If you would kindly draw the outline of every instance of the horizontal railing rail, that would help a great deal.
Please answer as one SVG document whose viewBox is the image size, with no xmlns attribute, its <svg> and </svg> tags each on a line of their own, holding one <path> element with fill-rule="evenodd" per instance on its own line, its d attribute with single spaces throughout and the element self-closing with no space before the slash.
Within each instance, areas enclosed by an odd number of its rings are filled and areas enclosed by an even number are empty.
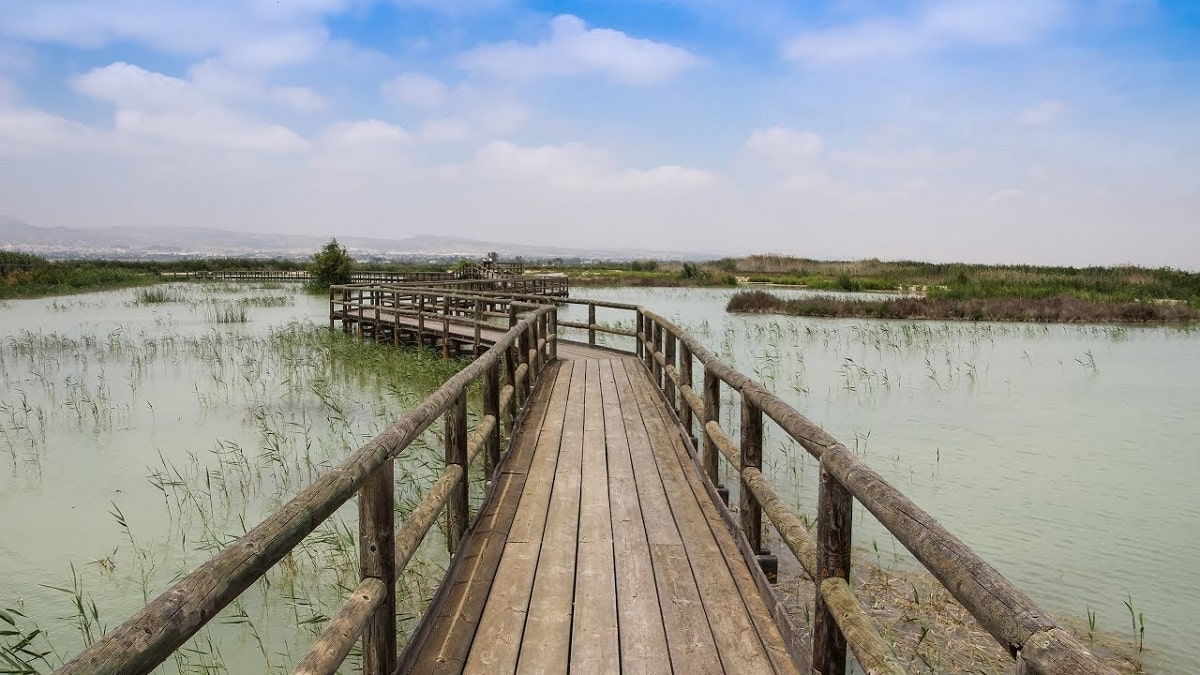
<svg viewBox="0 0 1200 675">
<path fill-rule="evenodd" d="M 140 611 L 65 664 L 57 673 L 147 673 L 162 663 L 353 496 L 359 496 L 359 549 L 361 582 L 296 669 L 296 673 L 333 673 L 360 635 L 363 641 L 364 673 L 393 673 L 397 657 L 397 631 L 395 619 L 395 582 L 443 509 L 448 513 L 448 544 L 453 553 L 468 527 L 469 507 L 466 482 L 471 463 L 483 453 L 487 476 L 500 461 L 501 426 L 511 429 L 544 365 L 553 359 L 555 336 L 550 332 L 555 306 L 539 306 L 521 315 L 478 358 L 444 383 L 434 393 L 247 533 L 153 600 Z M 394 530 L 394 460 L 440 416 L 445 420 L 445 469 L 399 530 Z M 483 384 L 483 415 L 468 436 L 466 406 L 467 388 L 480 380 Z"/>
</svg>

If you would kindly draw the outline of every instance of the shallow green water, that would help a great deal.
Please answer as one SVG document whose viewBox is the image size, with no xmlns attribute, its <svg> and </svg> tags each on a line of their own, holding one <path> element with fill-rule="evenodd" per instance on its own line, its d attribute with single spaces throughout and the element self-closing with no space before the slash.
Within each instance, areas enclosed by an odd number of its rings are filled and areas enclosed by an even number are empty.
<svg viewBox="0 0 1200 675">
<path fill-rule="evenodd" d="M 1200 673 L 1200 647 L 1195 640 L 1194 620 L 1200 592 L 1193 565 L 1200 556 L 1200 443 L 1200 331 L 1171 328 L 812 319 L 796 317 L 726 315 L 723 309 L 731 290 L 683 289 L 581 289 L 572 294 L 642 304 L 686 328 L 729 363 L 761 381 L 860 454 L 878 471 L 953 531 L 1051 614 L 1086 634 L 1088 609 L 1096 612 L 1098 627 L 1131 642 L 1133 635 L 1127 601 L 1145 618 L 1145 661 L 1150 672 Z M 807 514 L 815 514 L 817 469 L 798 446 L 780 444 L 777 430 L 765 459 L 777 482 Z M 893 540 L 860 508 L 856 514 L 856 543 L 870 551 L 877 543 L 887 563 Z M 602 309 L 600 321 L 632 319 Z"/>
<path fill-rule="evenodd" d="M 297 286 L 168 285 L 173 302 L 138 304 L 138 290 L 4 303 L 0 308 L 0 553 L 0 608 L 23 612 L 22 630 L 45 629 L 58 655 L 74 655 L 87 640 L 122 622 L 151 598 L 283 504 L 313 479 L 380 431 L 452 373 L 455 367 L 431 355 L 414 356 L 358 343 L 326 330 L 328 301 L 300 293 Z M 356 513 L 351 502 L 216 621 L 164 671 L 289 672 L 357 580 Z M 397 465 L 400 508 L 411 508 L 441 463 L 433 432 Z M 416 561 L 402 588 L 402 610 L 412 616 L 431 592 L 446 561 L 435 532 L 425 555 Z M 246 312 L 247 322 L 221 323 L 231 308 Z"/>
<path fill-rule="evenodd" d="M 1094 610 L 1099 629 L 1131 637 L 1127 599 L 1145 616 L 1145 658 L 1150 672 L 1200 672 L 1200 655 L 1190 624 L 1199 596 L 1190 564 L 1200 555 L 1200 502 L 1192 485 L 1199 477 L 1200 333 L 1175 329 L 836 320 L 725 315 L 726 290 L 583 289 L 572 293 L 644 304 L 687 328 L 724 359 L 765 383 L 847 444 L 1059 619 L 1086 628 L 1086 612 Z M 328 304 L 290 289 L 183 285 L 184 300 L 156 305 L 132 305 L 136 291 L 0 303 L 0 607 L 20 609 L 49 633 L 60 654 L 74 654 L 84 640 L 70 595 L 41 585 L 72 588 L 72 564 L 86 600 L 96 602 L 99 623 L 114 626 L 221 545 L 250 527 L 351 448 L 378 432 L 430 388 L 429 377 L 373 377 L 352 369 L 328 370 L 328 347 L 298 347 L 293 333 L 325 325 Z M 289 561 L 224 614 L 183 662 L 164 665 L 166 673 L 222 664 L 232 672 L 289 671 L 355 577 L 352 505 Z M 767 468 L 805 513 L 815 513 L 816 467 L 803 451 L 768 432 Z M 407 582 L 410 616 L 428 594 L 444 560 L 436 535 Z M 406 463 L 398 497 L 410 504 L 439 461 L 427 446 Z M 892 555 L 891 539 L 862 511 L 856 514 L 857 544 Z M 248 307 L 248 323 L 216 324 L 212 306 L 250 296 L 268 298 Z M 632 326 L 632 316 L 601 310 L 600 320 Z"/>
</svg>

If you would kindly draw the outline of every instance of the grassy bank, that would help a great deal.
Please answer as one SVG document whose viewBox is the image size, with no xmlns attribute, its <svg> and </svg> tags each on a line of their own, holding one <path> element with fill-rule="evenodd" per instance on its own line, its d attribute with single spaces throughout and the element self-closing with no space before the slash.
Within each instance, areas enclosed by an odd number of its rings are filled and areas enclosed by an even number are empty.
<svg viewBox="0 0 1200 675">
<path fill-rule="evenodd" d="M 829 297 L 786 298 L 756 290 L 740 292 L 731 297 L 726 309 L 731 312 L 785 314 L 802 316 L 901 319 L 922 319 L 1067 323 L 1160 323 L 1193 321 L 1200 317 L 1200 312 L 1183 301 L 1105 301 L 1087 300 L 1067 295 L 1037 298 L 1004 297 L 962 298 L 934 297 L 901 297 L 878 300 L 860 300 Z"/>
</svg>

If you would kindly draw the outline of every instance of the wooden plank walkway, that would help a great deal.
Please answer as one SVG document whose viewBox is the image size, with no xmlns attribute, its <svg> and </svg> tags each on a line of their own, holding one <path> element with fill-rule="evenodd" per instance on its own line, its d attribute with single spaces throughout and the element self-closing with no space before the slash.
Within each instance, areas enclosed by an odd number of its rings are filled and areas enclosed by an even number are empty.
<svg viewBox="0 0 1200 675">
<path fill-rule="evenodd" d="M 564 343 L 537 387 L 490 493 L 402 660 L 400 672 L 411 673 L 791 673 L 798 672 L 744 560 L 694 466 L 678 426 L 641 362 L 629 357 Z"/>
</svg>

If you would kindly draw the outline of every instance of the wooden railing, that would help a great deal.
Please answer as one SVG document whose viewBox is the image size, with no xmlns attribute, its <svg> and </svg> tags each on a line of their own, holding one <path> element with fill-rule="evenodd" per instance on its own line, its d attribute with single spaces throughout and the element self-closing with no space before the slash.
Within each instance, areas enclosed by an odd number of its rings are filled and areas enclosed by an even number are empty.
<svg viewBox="0 0 1200 675">
<path fill-rule="evenodd" d="M 395 581 L 443 508 L 449 513 L 448 542 L 453 551 L 464 534 L 469 516 L 465 481 L 471 461 L 483 453 L 488 475 L 499 460 L 501 421 L 511 427 L 544 365 L 554 358 L 561 327 L 586 331 L 589 344 L 606 334 L 634 341 L 632 353 L 642 359 L 690 439 L 697 463 L 716 501 L 722 459 L 735 469 L 739 481 L 737 518 L 723 509 L 748 562 L 757 563 L 763 551 L 763 526 L 772 525 L 816 587 L 812 649 L 800 644 L 781 603 L 774 603 L 775 617 L 798 661 L 825 675 L 844 673 L 848 648 L 868 673 L 904 673 L 849 584 L 854 500 L 858 501 L 905 546 L 1015 659 L 1018 674 L 1114 673 L 960 540 L 836 440 L 766 388 L 726 364 L 671 322 L 639 305 L 506 293 L 504 297 L 448 289 L 346 286 L 331 291 L 331 324 L 336 312 L 383 319 L 386 312 L 437 312 L 442 321 L 468 319 L 479 327 L 489 320 L 514 324 L 492 340 L 493 346 L 401 419 L 268 518 L 64 666 L 61 673 L 146 673 L 161 663 L 355 493 L 359 493 L 360 584 L 295 671 L 304 674 L 333 673 L 361 634 L 365 673 L 391 673 L 396 664 Z M 764 423 L 770 420 L 821 463 L 815 538 L 762 472 Z M 445 469 L 407 521 L 395 531 L 392 460 L 439 417 L 446 419 Z M 468 435 L 465 396 L 468 385 L 482 379 L 484 415 Z M 723 387 L 737 396 L 739 417 L 737 440 L 720 425 Z M 614 327 L 596 320 L 598 308 L 628 313 L 634 328 Z M 586 305 L 587 322 L 558 321 L 557 303 Z M 766 598 L 774 597 L 764 573 L 755 576 Z M 436 298 L 436 310 L 421 307 Z"/>
<path fill-rule="evenodd" d="M 906 547 L 1015 659 L 1017 673 L 1041 674 L 1114 673 L 981 557 L 829 434 L 759 383 L 727 365 L 679 327 L 643 306 L 570 300 L 588 305 L 587 324 L 559 321 L 560 328 L 584 328 L 594 344 L 596 332 L 627 336 L 628 329 L 611 330 L 596 322 L 596 306 L 635 311 L 637 351 L 688 434 L 703 441 L 696 455 L 715 497 L 722 457 L 736 470 L 740 482 L 737 527 L 742 536 L 743 554 L 752 562 L 762 554 L 764 515 L 816 586 L 811 660 L 813 671 L 828 675 L 845 673 L 847 645 L 867 673 L 904 673 L 872 618 L 866 614 L 849 584 L 854 500 L 859 502 Z M 770 420 L 821 463 L 815 538 L 763 473 L 763 421 Z M 737 440 L 719 425 L 723 386 L 737 395 L 739 419 Z M 775 613 L 778 622 L 790 622 L 778 604 Z"/>
<path fill-rule="evenodd" d="M 493 267 L 476 265 L 460 270 L 440 272 L 408 271 L 385 271 L 359 270 L 351 273 L 351 283 L 359 284 L 432 283 L 467 281 L 508 281 L 522 278 L 523 269 L 519 265 L 507 263 L 498 263 Z M 160 276 L 183 279 L 242 281 L 307 281 L 313 277 L 308 270 L 218 270 L 220 271 L 162 272 Z M 18 267 L 9 264 L 2 269 Z"/>
<path fill-rule="evenodd" d="M 744 558 L 754 563 L 763 559 L 763 524 L 772 525 L 816 587 L 811 651 L 804 654 L 781 604 L 775 603 L 776 621 L 792 643 L 795 657 L 823 675 L 844 674 L 848 648 L 868 673 L 904 673 L 873 619 L 866 614 L 850 586 L 853 504 L 856 499 L 949 590 L 1014 659 L 1019 674 L 1114 673 L 981 557 L 834 438 L 764 386 L 726 364 L 678 326 L 642 306 L 612 302 L 514 295 L 517 301 L 585 305 L 588 315 L 585 323 L 554 319 L 555 333 L 568 328 L 586 332 L 588 344 L 596 345 L 598 333 L 634 339 L 634 353 L 641 358 L 689 437 L 714 499 L 720 499 L 719 477 L 722 457 L 739 476 L 737 520 L 725 509 L 730 525 L 740 532 Z M 815 538 L 762 472 L 764 422 L 770 420 L 821 463 Z M 738 436 L 735 440 L 720 424 L 723 386 L 738 396 Z M 612 327 L 597 320 L 598 308 L 632 313 L 634 329 Z M 478 308 L 489 296 L 459 293 L 456 301 L 473 310 L 473 321 L 488 319 Z M 774 597 L 764 573 L 756 577 L 766 597 Z"/>
<path fill-rule="evenodd" d="M 404 569 L 442 510 L 448 511 L 448 542 L 452 553 L 464 534 L 469 520 L 467 481 L 470 465 L 481 453 L 485 458 L 485 475 L 490 476 L 500 457 L 502 423 L 510 431 L 544 365 L 554 358 L 553 305 L 529 308 L 476 360 L 446 382 L 420 404 L 239 539 L 146 605 L 142 610 L 64 665 L 57 673 L 147 674 L 167 658 L 357 493 L 359 500 L 359 550 L 361 582 L 294 672 L 307 674 L 334 673 L 358 638 L 362 636 L 364 672 L 374 675 L 394 672 L 398 655 L 394 592 L 397 574 Z M 445 420 L 445 469 L 400 529 L 395 530 L 393 461 L 440 416 Z M 477 381 L 483 382 L 483 415 L 469 434 L 466 407 L 467 388 Z"/>
</svg>

